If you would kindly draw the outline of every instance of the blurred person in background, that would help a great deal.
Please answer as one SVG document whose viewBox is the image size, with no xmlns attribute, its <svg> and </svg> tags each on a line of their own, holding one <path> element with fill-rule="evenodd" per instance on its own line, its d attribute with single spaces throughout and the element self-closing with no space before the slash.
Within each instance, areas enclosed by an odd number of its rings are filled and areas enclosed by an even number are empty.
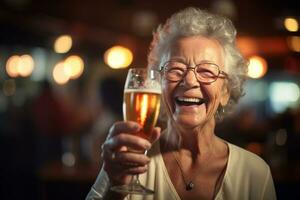
<svg viewBox="0 0 300 200">
<path fill-rule="evenodd" d="M 122 107 L 123 89 L 122 82 L 113 77 L 107 77 L 100 81 L 98 92 L 98 97 L 100 104 L 100 108 L 99 115 L 96 119 L 92 127 L 91 132 L 88 137 L 89 137 L 88 141 L 90 149 L 91 159 L 93 163 L 99 164 L 100 162 L 101 149 L 99 148 L 99 144 L 103 143 L 107 137 L 108 131 L 111 126 L 114 122 L 122 119 Z"/>
<path fill-rule="evenodd" d="M 45 80 L 42 84 L 41 93 L 34 101 L 32 106 L 33 108 L 33 120 L 36 132 L 37 132 L 37 158 L 38 166 L 40 167 L 51 162 L 61 159 L 62 151 L 62 136 L 66 130 L 66 126 L 68 119 L 66 108 L 61 100 L 61 99 L 55 97 L 54 93 L 49 82 Z"/>
<path fill-rule="evenodd" d="M 171 16 L 164 25 L 160 26 L 154 34 L 148 58 L 148 68 L 160 70 L 162 75 L 162 99 L 166 110 L 167 128 L 161 132 L 159 127 L 153 128 L 152 137 L 149 141 L 133 135 L 141 129 L 140 125 L 131 121 L 123 121 L 114 123 L 110 129 L 108 137 L 102 146 L 103 150 L 103 166 L 97 179 L 86 198 L 89 199 L 211 199 L 226 199 L 230 200 L 253 199 L 277 199 L 269 166 L 260 157 L 222 139 L 215 135 L 215 128 L 218 120 L 231 110 L 243 94 L 243 86 L 246 75 L 247 63 L 236 48 L 236 31 L 231 21 L 226 18 L 195 8 L 187 8 Z M 111 191 L 110 186 L 129 184 L 132 174 L 140 174 L 140 180 L 142 185 L 155 191 L 154 196 L 144 196 L 121 194 Z M 127 147 L 149 150 L 147 155 L 126 151 Z"/>
</svg>

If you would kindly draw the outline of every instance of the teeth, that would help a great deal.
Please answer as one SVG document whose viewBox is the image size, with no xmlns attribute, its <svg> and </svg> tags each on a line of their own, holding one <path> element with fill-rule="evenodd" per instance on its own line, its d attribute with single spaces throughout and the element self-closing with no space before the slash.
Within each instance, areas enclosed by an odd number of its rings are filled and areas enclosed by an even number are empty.
<svg viewBox="0 0 300 200">
<path fill-rule="evenodd" d="M 199 103 L 200 101 L 200 99 L 198 98 L 192 98 L 178 97 L 178 100 L 181 101 L 189 102 L 194 103 Z"/>
</svg>

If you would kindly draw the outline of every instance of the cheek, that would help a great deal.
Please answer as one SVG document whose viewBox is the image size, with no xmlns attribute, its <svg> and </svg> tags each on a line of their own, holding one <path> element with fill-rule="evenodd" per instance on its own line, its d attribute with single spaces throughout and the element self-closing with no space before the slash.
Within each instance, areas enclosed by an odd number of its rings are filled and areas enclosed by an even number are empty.
<svg viewBox="0 0 300 200">
<path fill-rule="evenodd" d="M 221 98 L 222 92 L 220 87 L 218 86 L 214 87 L 211 87 L 206 89 L 206 93 L 209 99 L 209 102 L 212 107 L 216 109 L 219 105 Z"/>
</svg>

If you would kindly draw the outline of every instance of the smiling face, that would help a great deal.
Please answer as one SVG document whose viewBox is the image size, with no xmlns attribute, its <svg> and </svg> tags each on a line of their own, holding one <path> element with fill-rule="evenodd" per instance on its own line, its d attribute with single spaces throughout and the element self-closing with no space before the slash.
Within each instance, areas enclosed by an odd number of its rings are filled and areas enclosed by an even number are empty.
<svg viewBox="0 0 300 200">
<path fill-rule="evenodd" d="M 214 82 L 209 84 L 205 84 L 198 81 L 193 70 L 188 70 L 188 71 L 181 81 L 174 82 L 163 79 L 163 93 L 165 102 L 170 115 L 179 127 L 186 129 L 192 129 L 205 126 L 209 121 L 214 120 L 214 115 L 220 103 L 223 106 L 227 104 L 229 97 L 225 84 L 226 83 L 224 78 L 219 78 Z M 200 63 L 212 63 L 218 65 L 224 72 L 224 54 L 223 49 L 219 43 L 215 40 L 197 36 L 187 37 L 177 39 L 174 44 L 170 48 L 170 60 L 174 61 L 178 61 L 192 67 Z"/>
</svg>

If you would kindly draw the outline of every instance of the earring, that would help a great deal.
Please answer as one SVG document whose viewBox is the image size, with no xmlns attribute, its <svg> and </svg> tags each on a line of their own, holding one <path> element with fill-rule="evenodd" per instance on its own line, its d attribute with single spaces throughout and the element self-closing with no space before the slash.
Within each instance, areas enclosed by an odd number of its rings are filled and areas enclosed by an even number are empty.
<svg viewBox="0 0 300 200">
<path fill-rule="evenodd" d="M 225 111 L 224 107 L 220 104 L 217 110 L 216 115 L 216 119 L 219 121 L 221 121 L 223 118 Z"/>
</svg>

